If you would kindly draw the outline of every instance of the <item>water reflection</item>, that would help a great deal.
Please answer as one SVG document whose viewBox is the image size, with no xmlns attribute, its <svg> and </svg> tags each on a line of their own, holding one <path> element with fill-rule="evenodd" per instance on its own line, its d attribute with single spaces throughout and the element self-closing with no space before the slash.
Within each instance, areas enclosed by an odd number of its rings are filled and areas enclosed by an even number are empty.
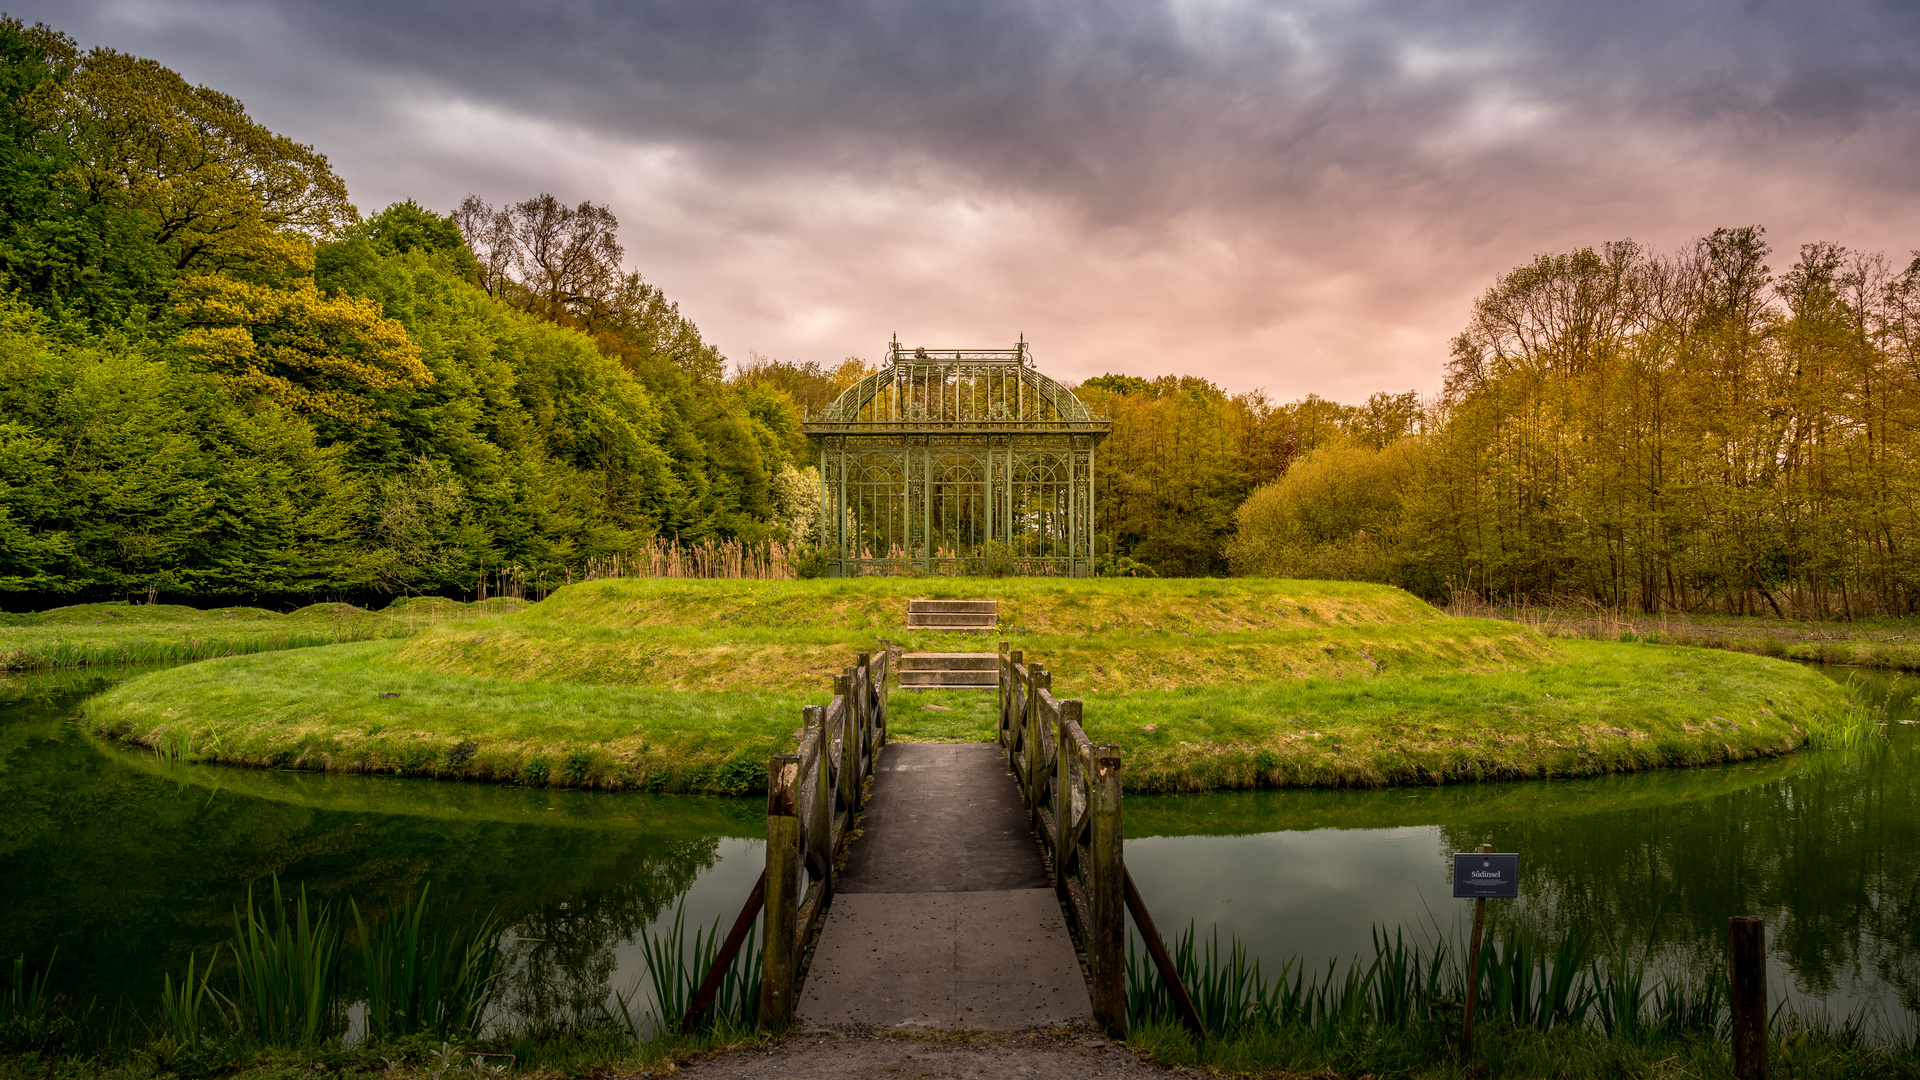
<svg viewBox="0 0 1920 1080">
<path fill-rule="evenodd" d="M 456 913 L 498 911 L 510 919 L 513 963 L 503 1002 L 522 1022 L 594 1015 L 611 988 L 623 988 L 641 975 L 636 935 L 685 900 L 689 921 L 733 916 L 762 864 L 763 809 L 752 800 L 717 800 L 547 791 L 377 778 L 167 766 L 150 754 L 106 748 L 82 735 L 69 719 L 84 696 L 127 673 L 67 672 L 0 680 L 0 874 L 7 902 L 0 906 L 0 956 L 42 960 L 58 947 L 56 981 L 62 993 L 110 1006 L 124 995 L 142 1007 L 159 991 L 161 975 L 230 938 L 234 906 L 248 887 L 274 875 L 342 905 L 350 897 L 375 918 L 427 883 Z"/>
<path fill-rule="evenodd" d="M 1309 962 L 1370 951 L 1370 930 L 1379 923 L 1451 933 L 1467 906 L 1450 898 L 1448 853 L 1486 843 L 1522 853 L 1522 899 L 1489 905 L 1497 920 L 1557 934 L 1567 927 L 1592 927 L 1604 940 L 1644 943 L 1654 934 L 1663 963 L 1701 970 L 1717 964 L 1729 914 L 1766 916 L 1776 985 L 1842 1014 L 1869 1007 L 1888 1020 L 1920 1008 L 1920 730 L 1899 721 L 1915 721 L 1915 678 L 1844 672 L 1890 709 L 1888 736 L 1857 751 L 1808 753 L 1763 763 L 1575 781 L 1370 792 L 1266 792 L 1127 800 L 1127 862 L 1158 921 L 1237 934 L 1271 964 L 1299 952 Z"/>
</svg>

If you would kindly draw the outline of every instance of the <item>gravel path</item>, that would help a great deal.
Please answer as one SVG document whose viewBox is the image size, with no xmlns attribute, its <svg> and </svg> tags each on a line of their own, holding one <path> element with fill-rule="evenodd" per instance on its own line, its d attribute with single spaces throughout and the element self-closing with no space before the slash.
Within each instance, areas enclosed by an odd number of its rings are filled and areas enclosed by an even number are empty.
<svg viewBox="0 0 1920 1080">
<path fill-rule="evenodd" d="M 1192 1069 L 1168 1069 L 1143 1061 L 1140 1055 L 1112 1043 L 1089 1025 L 1019 1033 L 930 1036 L 870 1035 L 851 1032 L 813 1031 L 798 1033 L 771 1045 L 721 1053 L 683 1064 L 672 1075 L 685 1080 L 845 1080 L 849 1078 L 886 1078 L 890 1080 L 995 1080 L 1009 1078 L 1153 1080 L 1204 1075 Z"/>
</svg>

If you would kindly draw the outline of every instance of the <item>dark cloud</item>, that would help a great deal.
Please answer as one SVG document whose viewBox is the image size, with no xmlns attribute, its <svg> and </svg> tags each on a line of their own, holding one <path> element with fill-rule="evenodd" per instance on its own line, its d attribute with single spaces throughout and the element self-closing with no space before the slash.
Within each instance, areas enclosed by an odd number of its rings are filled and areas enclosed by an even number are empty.
<svg viewBox="0 0 1920 1080">
<path fill-rule="evenodd" d="M 727 350 L 824 357 L 870 349 L 892 329 L 989 341 L 1023 328 L 1078 376 L 1110 367 L 1149 372 L 1179 367 L 1286 394 L 1437 385 L 1445 341 L 1492 275 L 1541 251 L 1628 235 L 1667 245 L 1721 225 L 1763 221 L 1788 244 L 1819 238 L 1897 250 L 1916 245 L 1920 5 L 1859 3 L 1152 3 L 1135 0 L 923 2 L 455 2 L 441 1 L 65 3 L 23 9 L 95 43 L 151 56 L 240 96 L 266 121 L 331 153 L 364 203 L 411 195 L 446 205 L 470 189 L 502 201 L 541 189 L 613 203 L 636 264 L 670 289 Z"/>
</svg>

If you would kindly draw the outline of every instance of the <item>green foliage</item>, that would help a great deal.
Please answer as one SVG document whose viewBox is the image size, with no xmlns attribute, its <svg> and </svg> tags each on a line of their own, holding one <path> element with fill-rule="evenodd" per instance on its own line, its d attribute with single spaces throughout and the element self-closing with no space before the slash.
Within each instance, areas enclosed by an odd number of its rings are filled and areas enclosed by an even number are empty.
<svg viewBox="0 0 1920 1080">
<path fill-rule="evenodd" d="M 1414 443 L 1402 440 L 1377 449 L 1349 436 L 1339 436 L 1294 462 L 1283 477 L 1259 488 L 1234 512 L 1236 531 L 1226 548 L 1236 574 L 1293 578 L 1374 581 L 1404 584 L 1421 573 L 1418 566 L 1405 565 L 1402 504 L 1408 485 L 1414 480 Z"/>
<path fill-rule="evenodd" d="M 726 362 L 660 289 L 621 269 L 610 209 L 537 197 L 497 214 L 441 214 L 404 200 L 361 223 L 323 155 L 253 122 L 240 102 L 145 59 L 79 46 L 53 30 L 0 18 L 0 280 L 11 292 L 0 315 L 0 592 L 295 596 L 354 590 L 412 593 L 472 590 L 489 570 L 561 581 L 591 558 L 630 551 L 652 533 L 690 541 L 795 535 L 808 515 L 803 481 L 775 483 L 804 453 L 794 398 L 772 383 L 722 380 Z"/>
</svg>

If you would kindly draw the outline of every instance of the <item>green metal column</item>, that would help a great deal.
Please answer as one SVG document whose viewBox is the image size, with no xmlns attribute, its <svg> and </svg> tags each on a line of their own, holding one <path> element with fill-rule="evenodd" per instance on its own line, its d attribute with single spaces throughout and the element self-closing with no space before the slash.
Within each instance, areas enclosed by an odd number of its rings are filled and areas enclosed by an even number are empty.
<svg viewBox="0 0 1920 1080">
<path fill-rule="evenodd" d="M 988 435 L 981 461 L 981 487 L 983 499 L 984 525 L 984 543 L 990 543 L 992 539 L 994 489 L 992 479 L 993 452 L 991 436 Z"/>
<path fill-rule="evenodd" d="M 1074 445 L 1075 441 L 1070 435 L 1067 440 L 1067 535 L 1066 552 L 1068 577 L 1077 575 L 1076 561 L 1078 550 L 1078 527 L 1079 515 L 1077 449 Z"/>
<path fill-rule="evenodd" d="M 929 436 L 924 453 L 923 521 L 924 555 L 924 571 L 930 575 L 932 571 L 933 547 L 933 538 L 931 530 L 931 515 L 933 484 L 932 440 Z"/>
<path fill-rule="evenodd" d="M 1088 494 L 1090 510 L 1088 545 L 1089 563 L 1088 576 L 1097 576 L 1097 487 L 1095 481 L 1095 443 L 1090 439 L 1088 449 Z"/>
</svg>

